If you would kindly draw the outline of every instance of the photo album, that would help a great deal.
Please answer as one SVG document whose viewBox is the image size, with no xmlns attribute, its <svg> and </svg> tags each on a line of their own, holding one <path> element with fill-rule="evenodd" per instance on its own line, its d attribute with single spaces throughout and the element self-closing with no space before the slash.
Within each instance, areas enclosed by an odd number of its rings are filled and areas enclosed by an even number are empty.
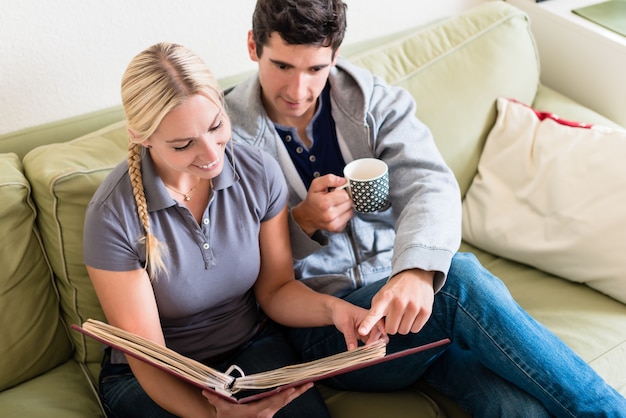
<svg viewBox="0 0 626 418">
<path fill-rule="evenodd" d="M 130 332 L 96 320 L 89 319 L 80 326 L 73 323 L 72 328 L 100 342 L 167 372 L 204 390 L 210 391 L 233 403 L 244 403 L 263 398 L 279 391 L 363 368 L 447 344 L 451 341 L 444 339 L 420 346 L 393 353 L 386 354 L 386 346 L 383 340 L 316 360 L 287 366 L 272 370 L 246 375 L 238 366 L 233 365 L 224 373 Z M 243 391 L 247 394 L 243 397 L 237 397 L 236 394 Z M 256 391 L 253 395 L 248 391 Z"/>
</svg>

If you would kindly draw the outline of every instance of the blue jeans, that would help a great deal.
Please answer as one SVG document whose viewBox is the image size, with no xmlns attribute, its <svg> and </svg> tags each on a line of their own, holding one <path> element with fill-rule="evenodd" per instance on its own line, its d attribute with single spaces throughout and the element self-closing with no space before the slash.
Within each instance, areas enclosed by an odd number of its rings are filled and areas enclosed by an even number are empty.
<svg viewBox="0 0 626 418">
<path fill-rule="evenodd" d="M 431 318 L 419 333 L 390 336 L 388 351 L 393 352 L 445 338 L 451 338 L 452 344 L 332 378 L 326 383 L 337 388 L 362 391 L 389 391 L 407 387 L 423 377 L 432 387 L 456 401 L 473 415 L 479 417 L 626 417 L 626 400 L 549 330 L 530 317 L 514 300 L 503 283 L 484 268 L 473 255 L 458 253 L 453 259 L 446 283 L 436 295 Z M 305 361 L 345 350 L 345 339 L 334 327 L 289 330 L 290 341 L 301 351 Z M 368 309 L 372 298 L 385 283 L 385 280 L 354 291 L 345 300 Z"/>
<path fill-rule="evenodd" d="M 130 367 L 126 364 L 111 364 L 109 356 L 105 355 L 99 381 L 100 396 L 108 418 L 137 418 L 141 417 L 160 418 L 171 418 L 175 416 L 163 409 L 148 396 L 132 373 Z M 217 364 L 210 364 L 210 366 L 223 371 L 228 368 L 231 364 L 235 364 L 242 368 L 246 374 L 250 374 L 301 362 L 300 358 L 289 343 L 282 332 L 278 331 L 272 323 L 267 323 L 257 335 L 233 353 L 233 355 Z M 291 417 L 324 418 L 330 418 L 327 408 L 317 389 L 312 388 L 291 402 L 279 411 L 275 416 L 285 418 Z"/>
</svg>

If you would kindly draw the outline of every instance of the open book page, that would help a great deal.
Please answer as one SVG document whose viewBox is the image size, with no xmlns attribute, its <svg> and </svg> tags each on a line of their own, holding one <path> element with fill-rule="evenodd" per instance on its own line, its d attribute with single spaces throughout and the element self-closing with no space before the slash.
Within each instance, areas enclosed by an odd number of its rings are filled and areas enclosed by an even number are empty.
<svg viewBox="0 0 626 418">
<path fill-rule="evenodd" d="M 353 350 L 340 353 L 313 361 L 287 366 L 273 370 L 248 375 L 236 378 L 232 387 L 235 390 L 252 389 L 267 389 L 296 382 L 306 381 L 320 376 L 332 374 L 337 371 L 354 367 L 368 361 L 383 358 L 386 353 L 386 345 L 384 341 L 379 340 L 367 346 L 361 346 Z"/>
<path fill-rule="evenodd" d="M 290 387 L 296 386 L 355 370 L 449 343 L 449 338 L 421 346 L 386 355 L 386 344 L 381 340 L 368 345 L 309 362 L 292 365 L 273 370 L 235 377 L 221 372 L 132 333 L 99 321 L 88 319 L 82 326 L 72 325 L 73 329 L 176 376 L 203 389 L 209 390 L 232 402 L 244 403 L 259 399 Z M 237 399 L 232 395 L 243 390 L 262 390 L 263 392 Z"/>
</svg>

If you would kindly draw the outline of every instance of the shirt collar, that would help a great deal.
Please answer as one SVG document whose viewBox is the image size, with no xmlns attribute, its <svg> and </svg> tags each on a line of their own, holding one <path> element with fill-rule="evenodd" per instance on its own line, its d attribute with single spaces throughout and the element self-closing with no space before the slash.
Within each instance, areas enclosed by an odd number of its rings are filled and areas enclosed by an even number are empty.
<svg viewBox="0 0 626 418">
<path fill-rule="evenodd" d="M 145 152 L 142 158 L 142 174 L 144 186 L 144 192 L 146 199 L 148 211 L 153 212 L 177 205 L 176 201 L 170 196 L 162 180 L 158 175 L 152 159 L 149 152 Z M 225 159 L 222 171 L 219 175 L 214 178 L 212 182 L 214 191 L 223 190 L 233 185 L 240 178 L 233 165 L 234 157 L 231 145 L 227 145 L 225 155 Z"/>
</svg>

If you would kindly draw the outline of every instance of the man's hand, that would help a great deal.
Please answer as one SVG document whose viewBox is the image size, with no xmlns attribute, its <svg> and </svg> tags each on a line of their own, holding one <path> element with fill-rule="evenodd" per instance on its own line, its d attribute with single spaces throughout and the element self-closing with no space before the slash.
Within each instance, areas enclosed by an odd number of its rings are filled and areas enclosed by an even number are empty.
<svg viewBox="0 0 626 418">
<path fill-rule="evenodd" d="M 369 334 L 372 328 L 381 318 L 385 318 L 385 329 L 388 335 L 399 333 L 405 335 L 411 332 L 418 333 L 431 316 L 434 300 L 434 290 L 433 286 L 434 272 L 413 269 L 404 271 L 391 278 L 372 299 L 372 304 L 368 314 L 359 327 L 359 334 L 363 336 Z"/>
<path fill-rule="evenodd" d="M 292 214 L 295 220 L 300 226 L 304 232 L 311 236 L 318 230 L 323 230 L 331 232 L 341 232 L 353 215 L 352 206 L 352 202 L 346 190 L 333 190 L 347 182 L 344 178 L 329 174 L 313 180 L 307 194 L 306 199 L 292 209 Z"/>
</svg>

